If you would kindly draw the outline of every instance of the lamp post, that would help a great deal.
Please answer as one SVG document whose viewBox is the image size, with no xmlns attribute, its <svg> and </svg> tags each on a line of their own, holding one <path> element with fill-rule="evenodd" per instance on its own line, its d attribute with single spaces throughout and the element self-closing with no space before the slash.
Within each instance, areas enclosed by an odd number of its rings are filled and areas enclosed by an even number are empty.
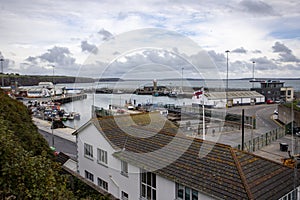
<svg viewBox="0 0 300 200">
<path fill-rule="evenodd" d="M 254 73 L 255 61 L 251 62 L 253 63 L 252 76 L 252 88 L 254 88 Z"/>
<path fill-rule="evenodd" d="M 226 83 L 226 108 L 228 108 L 228 93 L 227 95 L 228 91 L 228 53 L 231 51 L 227 50 L 225 52 L 227 55 L 227 68 Z"/>
<path fill-rule="evenodd" d="M 1 71 L 2 73 L 1 77 L 2 81 L 2 85 L 0 86 L 4 87 L 4 81 L 3 77 L 4 75 L 3 70 L 3 66 L 4 58 L 0 58 L 1 64 Z"/>
<path fill-rule="evenodd" d="M 183 72 L 184 68 L 182 66 L 181 70 L 182 68 L 181 79 L 181 89 L 183 93 Z"/>
<path fill-rule="evenodd" d="M 54 118 L 53 113 L 51 117 L 52 117 L 52 123 L 51 127 L 52 133 L 52 147 L 55 148 L 54 145 Z M 54 70 L 55 66 L 53 65 L 50 66 L 53 68 L 52 75 L 52 80 L 54 87 L 53 95 L 52 100 L 52 105 L 54 103 L 53 99 L 55 96 L 55 92 L 54 77 Z"/>
</svg>

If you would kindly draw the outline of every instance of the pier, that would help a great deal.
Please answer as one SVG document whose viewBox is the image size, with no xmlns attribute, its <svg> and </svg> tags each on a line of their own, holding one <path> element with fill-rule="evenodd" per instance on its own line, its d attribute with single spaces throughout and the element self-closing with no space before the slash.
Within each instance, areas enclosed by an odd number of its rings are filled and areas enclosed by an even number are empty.
<svg viewBox="0 0 300 200">
<path fill-rule="evenodd" d="M 72 94 L 74 95 L 65 96 L 55 97 L 53 100 L 53 102 L 59 103 L 61 104 L 68 103 L 73 101 L 82 100 L 87 98 L 87 94 Z"/>
<path fill-rule="evenodd" d="M 80 100 L 87 99 L 87 94 L 83 93 L 81 94 L 72 94 L 59 96 L 51 97 L 32 98 L 22 98 L 23 102 L 24 100 L 29 101 L 36 100 L 42 102 L 53 101 L 53 102 L 62 104 L 71 102 Z"/>
</svg>

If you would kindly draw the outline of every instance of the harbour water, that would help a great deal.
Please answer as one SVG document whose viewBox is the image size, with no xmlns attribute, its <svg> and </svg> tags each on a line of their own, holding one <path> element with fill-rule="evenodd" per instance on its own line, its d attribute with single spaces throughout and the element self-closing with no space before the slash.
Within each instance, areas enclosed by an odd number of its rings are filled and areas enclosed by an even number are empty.
<svg viewBox="0 0 300 200">
<path fill-rule="evenodd" d="M 107 82 L 86 83 L 64 84 L 62 85 L 69 87 L 76 87 L 88 89 L 89 88 L 98 88 L 105 87 L 115 89 L 136 89 L 142 87 L 146 85 L 153 85 L 152 80 L 125 80 L 127 81 Z M 202 86 L 210 88 L 221 88 L 225 89 L 226 85 L 226 80 L 188 80 L 182 79 L 184 80 L 158 80 L 158 85 L 162 85 L 170 87 L 182 87 L 180 86 L 187 87 L 202 87 Z M 228 79 L 228 88 L 233 89 L 243 89 L 248 90 L 252 87 L 252 83 L 245 79 Z M 300 78 L 298 79 L 280 79 L 280 81 L 285 82 L 284 86 L 289 86 L 293 87 L 295 91 L 300 91 Z M 255 84 L 254 82 L 254 87 L 260 87 L 260 85 L 257 81 Z"/>
<path fill-rule="evenodd" d="M 76 101 L 69 103 L 63 104 L 61 107 L 70 112 L 72 111 L 81 113 L 81 119 L 77 120 L 69 121 L 65 122 L 66 125 L 76 129 L 78 128 L 88 121 L 91 117 L 91 109 L 92 105 L 105 108 L 107 109 L 109 105 L 119 105 L 124 106 L 125 102 L 131 100 L 136 100 L 136 104 L 144 104 L 148 103 L 159 104 L 165 104 L 186 105 L 191 105 L 192 101 L 190 98 L 170 98 L 166 96 L 162 96 L 156 97 L 149 95 L 141 95 L 122 93 L 124 94 L 101 94 L 89 93 L 86 99 L 80 101 Z M 145 85 L 152 85 L 152 80 L 147 80 L 143 81 L 129 81 L 109 82 L 87 83 L 65 84 L 57 86 L 61 86 L 72 87 L 88 89 L 96 88 L 100 88 L 104 87 L 114 89 L 132 89 L 132 91 Z M 221 88 L 225 89 L 225 83 L 221 81 L 213 81 L 215 80 L 203 81 L 196 80 L 188 81 L 175 80 L 170 81 L 166 80 L 167 81 L 158 81 L 158 84 L 177 88 L 181 86 L 186 87 L 200 87 L 209 85 L 210 87 Z M 228 88 L 233 89 L 243 89 L 248 90 L 252 87 L 252 83 L 249 82 L 249 80 L 228 80 Z M 285 80 L 280 80 L 285 82 L 285 86 L 292 86 L 295 91 L 300 91 L 300 80 Z M 260 87 L 259 83 L 255 83 L 255 87 Z"/>
</svg>

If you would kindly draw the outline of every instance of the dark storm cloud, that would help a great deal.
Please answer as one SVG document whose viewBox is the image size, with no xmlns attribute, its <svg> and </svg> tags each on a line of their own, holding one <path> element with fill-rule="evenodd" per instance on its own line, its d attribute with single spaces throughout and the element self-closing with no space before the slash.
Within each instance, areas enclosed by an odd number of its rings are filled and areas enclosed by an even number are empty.
<svg viewBox="0 0 300 200">
<path fill-rule="evenodd" d="M 278 53 L 279 53 L 279 61 L 284 62 L 300 62 L 300 59 L 299 59 L 294 55 L 293 54 L 291 49 L 290 49 L 282 43 L 278 42 L 275 42 L 274 46 L 272 46 L 273 52 Z"/>
<path fill-rule="evenodd" d="M 82 52 L 86 52 L 85 51 L 90 53 L 97 54 L 98 50 L 99 49 L 95 46 L 97 45 L 90 44 L 86 41 L 82 41 L 81 44 L 81 46 Z"/>
<path fill-rule="evenodd" d="M 102 39 L 106 41 L 113 38 L 113 35 L 108 31 L 103 28 L 97 33 L 101 36 L 102 36 Z"/>
<path fill-rule="evenodd" d="M 246 54 L 247 52 L 247 50 L 246 50 L 242 47 L 235 49 L 230 52 L 235 53 Z"/>
<path fill-rule="evenodd" d="M 242 10 L 243 10 L 256 15 L 276 15 L 275 11 L 274 10 L 270 5 L 266 3 L 261 1 L 251 0 L 244 0 L 240 2 L 241 7 L 242 5 Z"/>
</svg>

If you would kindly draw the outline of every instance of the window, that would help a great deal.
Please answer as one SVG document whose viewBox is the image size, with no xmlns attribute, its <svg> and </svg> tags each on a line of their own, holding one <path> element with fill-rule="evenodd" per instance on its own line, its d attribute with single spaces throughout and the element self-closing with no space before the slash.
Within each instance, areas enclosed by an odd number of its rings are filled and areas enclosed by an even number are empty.
<svg viewBox="0 0 300 200">
<path fill-rule="evenodd" d="M 84 154 L 86 157 L 93 158 L 93 149 L 92 145 L 91 145 L 84 143 Z"/>
<path fill-rule="evenodd" d="M 100 178 L 98 176 L 98 186 L 99 186 L 105 190 L 108 191 L 108 183 Z"/>
<path fill-rule="evenodd" d="M 85 178 L 87 178 L 89 180 L 93 182 L 94 180 L 94 175 L 91 173 L 85 170 Z"/>
<path fill-rule="evenodd" d="M 141 184 L 140 193 L 141 199 L 154 200 L 156 200 L 156 175 L 150 172 L 147 172 L 143 170 L 141 172 Z"/>
<path fill-rule="evenodd" d="M 124 161 L 121 161 L 121 174 L 125 176 L 128 176 L 128 163 Z"/>
<path fill-rule="evenodd" d="M 122 191 L 121 195 L 121 199 L 124 200 L 128 200 L 129 198 L 128 194 L 126 192 Z"/>
<path fill-rule="evenodd" d="M 107 165 L 107 151 L 105 151 L 101 149 L 98 148 L 97 150 L 98 156 L 98 160 L 97 158 L 98 163 L 99 163 Z"/>
<path fill-rule="evenodd" d="M 293 191 L 292 191 L 280 198 L 279 200 L 294 200 L 299 199 L 298 192 L 300 191 L 300 187 L 295 188 Z"/>
<path fill-rule="evenodd" d="M 195 190 L 190 188 L 177 183 L 176 184 L 176 198 L 179 200 L 198 200 L 198 192 Z"/>
</svg>

